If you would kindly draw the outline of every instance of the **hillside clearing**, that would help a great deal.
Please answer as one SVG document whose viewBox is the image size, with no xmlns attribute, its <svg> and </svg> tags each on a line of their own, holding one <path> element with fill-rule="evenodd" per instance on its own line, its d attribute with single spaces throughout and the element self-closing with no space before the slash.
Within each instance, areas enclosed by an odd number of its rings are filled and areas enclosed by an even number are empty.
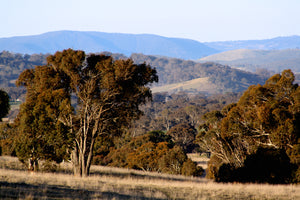
<svg viewBox="0 0 300 200">
<path fill-rule="evenodd" d="M 164 92 L 175 93 L 181 91 L 193 91 L 210 93 L 211 91 L 215 91 L 217 88 L 218 87 L 211 83 L 210 84 L 209 77 L 204 77 L 206 78 L 199 78 L 183 82 L 179 83 L 165 85 L 151 88 L 152 92 L 155 93 L 160 92 Z"/>
</svg>

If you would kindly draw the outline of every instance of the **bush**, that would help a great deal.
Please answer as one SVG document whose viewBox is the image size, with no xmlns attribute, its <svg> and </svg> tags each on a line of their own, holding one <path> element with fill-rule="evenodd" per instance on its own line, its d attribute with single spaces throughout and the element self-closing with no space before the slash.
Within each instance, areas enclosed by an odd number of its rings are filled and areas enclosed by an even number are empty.
<svg viewBox="0 0 300 200">
<path fill-rule="evenodd" d="M 160 158 L 158 162 L 159 166 L 159 170 L 164 173 L 175 174 L 181 174 L 181 170 L 184 162 L 187 160 L 187 156 L 181 148 L 182 147 L 176 146 L 172 147 L 174 148 L 168 150 L 168 152 Z"/>
<path fill-rule="evenodd" d="M 153 131 L 144 135 L 135 137 L 125 144 L 119 148 L 111 148 L 110 153 L 106 156 L 104 158 L 100 157 L 95 157 L 94 161 L 98 163 L 104 163 L 110 166 L 119 167 L 123 167 L 147 171 L 155 171 L 164 173 L 175 174 L 180 174 L 196 176 L 200 176 L 203 174 L 203 170 L 201 167 L 197 167 L 195 163 L 188 159 L 186 154 L 180 146 L 174 146 L 171 140 L 171 137 L 167 135 L 160 131 Z M 100 161 L 102 158 L 102 162 Z"/>
<path fill-rule="evenodd" d="M 233 181 L 242 182 L 267 183 L 274 184 L 285 184 L 295 182 L 299 181 L 299 168 L 297 172 L 297 165 L 291 163 L 289 158 L 284 149 L 264 148 L 258 148 L 257 152 L 246 157 L 243 167 L 237 168 L 229 164 L 225 164 L 221 165 L 216 174 L 215 179 L 218 182 L 235 182 Z"/>
<path fill-rule="evenodd" d="M 267 183 L 277 184 L 290 183 L 292 180 L 292 174 L 296 167 L 293 163 L 292 165 L 289 158 L 284 149 L 263 148 L 259 148 L 256 153 L 248 156 L 247 157 L 244 163 L 244 167 L 242 177 L 245 179 L 240 181 L 252 182 Z"/>
<path fill-rule="evenodd" d="M 214 155 L 213 154 L 208 162 L 208 166 L 206 172 L 206 178 L 212 179 L 216 179 L 217 174 L 219 169 L 219 167 L 222 161 L 216 156 Z"/>
<path fill-rule="evenodd" d="M 204 172 L 204 169 L 202 167 L 198 166 L 197 165 L 197 164 L 190 159 L 187 159 L 183 164 L 181 172 L 182 175 L 189 176 L 202 176 Z"/>
<path fill-rule="evenodd" d="M 229 182 L 238 181 L 236 180 L 237 178 L 236 174 L 238 170 L 239 169 L 235 169 L 235 167 L 230 164 L 226 163 L 227 164 L 222 164 L 219 168 L 215 176 L 215 181 L 220 182 Z"/>
</svg>

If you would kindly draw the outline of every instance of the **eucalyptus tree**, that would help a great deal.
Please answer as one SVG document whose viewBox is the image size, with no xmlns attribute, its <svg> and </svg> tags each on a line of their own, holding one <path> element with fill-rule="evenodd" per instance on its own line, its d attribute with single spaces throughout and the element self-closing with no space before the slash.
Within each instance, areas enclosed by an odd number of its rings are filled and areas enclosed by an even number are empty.
<svg viewBox="0 0 300 200">
<path fill-rule="evenodd" d="M 242 167 L 247 156 L 254 154 L 260 148 L 282 150 L 286 152 L 292 162 L 300 166 L 300 89 L 299 85 L 294 83 L 295 77 L 291 70 L 284 70 L 281 74 L 277 74 L 269 78 L 263 86 L 259 84 L 251 86 L 246 90 L 237 103 L 226 106 L 222 111 L 216 111 L 208 113 L 204 116 L 205 123 L 200 125 L 197 137 L 199 144 L 203 149 L 212 153 L 215 158 L 217 167 L 223 164 L 229 164 L 235 168 Z"/>
<path fill-rule="evenodd" d="M 69 49 L 61 52 L 57 52 L 47 58 L 47 65 L 30 70 L 23 71 L 17 83 L 28 88 L 27 95 L 28 98 L 36 98 L 33 102 L 35 107 L 38 102 L 42 102 L 48 108 L 50 117 L 55 125 L 61 124 L 62 128 L 67 128 L 67 132 L 63 134 L 68 140 L 71 139 L 71 158 L 74 168 L 74 175 L 85 176 L 89 175 L 95 141 L 97 137 L 101 137 L 107 134 L 117 134 L 121 128 L 129 125 L 133 119 L 137 119 L 142 113 L 139 108 L 140 105 L 146 103 L 147 100 L 151 100 L 152 94 L 150 88 L 146 85 L 158 81 L 158 77 L 155 70 L 145 63 L 137 65 L 131 59 L 123 60 L 114 60 L 110 56 L 90 54 L 86 56 L 85 52 Z M 38 92 L 34 91 L 42 85 L 46 87 Z M 44 96 L 49 96 L 50 101 L 44 101 Z M 40 81 L 31 85 L 35 79 Z M 26 115 L 23 116 L 21 111 L 21 117 L 27 118 Z M 37 115 L 34 119 L 41 117 Z M 46 130 L 43 134 L 48 134 Z M 50 71 L 45 74 L 44 71 Z M 53 74 L 50 77 L 48 73 Z"/>
</svg>

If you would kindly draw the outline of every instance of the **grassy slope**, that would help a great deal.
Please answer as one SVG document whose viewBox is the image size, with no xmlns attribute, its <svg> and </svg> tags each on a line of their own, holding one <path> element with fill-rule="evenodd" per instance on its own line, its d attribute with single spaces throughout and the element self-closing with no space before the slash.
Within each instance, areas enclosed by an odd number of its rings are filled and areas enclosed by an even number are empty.
<svg viewBox="0 0 300 200">
<path fill-rule="evenodd" d="M 121 169 L 97 166 L 92 166 L 91 170 L 92 176 L 85 178 L 79 178 L 67 173 L 39 173 L 33 174 L 20 170 L 2 169 L 12 166 L 16 168 L 20 166 L 15 158 L 4 157 L 0 157 L 1 168 L 0 171 L 0 198 L 31 199 L 39 199 L 43 198 L 48 199 L 248 199 L 300 199 L 300 187 L 295 185 L 273 185 L 251 184 L 219 184 L 203 178 L 197 178 L 162 174 L 137 171 L 133 170 Z M 66 164 L 62 167 L 66 171 L 70 170 L 70 165 Z"/>
<path fill-rule="evenodd" d="M 214 92 L 217 88 L 217 86 L 211 83 L 210 84 L 209 77 L 204 77 L 206 78 L 199 78 L 188 81 L 180 82 L 181 83 L 169 84 L 165 85 L 151 88 L 151 89 L 153 93 L 160 92 L 164 92 L 175 93 L 179 91 L 189 91 L 194 90 L 192 91 L 211 93 L 213 90 Z"/>
<path fill-rule="evenodd" d="M 233 50 L 224 52 L 217 54 L 212 55 L 202 58 L 197 61 L 202 62 L 206 62 L 210 61 L 219 63 L 247 70 L 253 71 L 257 68 L 264 68 L 275 71 L 277 73 L 283 70 L 288 68 L 293 70 L 293 72 L 300 72 L 300 67 L 299 63 L 300 59 L 300 50 L 298 49 L 271 50 L 263 50 L 241 49 Z"/>
</svg>

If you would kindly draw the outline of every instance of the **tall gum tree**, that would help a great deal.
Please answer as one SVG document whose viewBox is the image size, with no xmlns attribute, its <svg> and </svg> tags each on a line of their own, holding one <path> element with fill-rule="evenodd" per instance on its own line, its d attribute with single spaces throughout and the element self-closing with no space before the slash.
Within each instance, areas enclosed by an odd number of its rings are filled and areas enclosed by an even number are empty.
<svg viewBox="0 0 300 200">
<path fill-rule="evenodd" d="M 200 130 L 197 138 L 201 146 L 210 152 L 219 159 L 221 163 L 229 163 L 236 167 L 241 167 L 246 157 L 256 151 L 258 147 L 280 149 L 285 150 L 293 163 L 300 165 L 300 89 L 299 85 L 294 83 L 295 77 L 291 70 L 284 70 L 281 74 L 277 74 L 269 78 L 264 85 L 253 85 L 248 88 L 237 103 L 228 106 L 221 112 L 212 112 L 205 115 L 206 119 L 206 123 L 201 125 L 199 129 Z"/>
<path fill-rule="evenodd" d="M 74 174 L 80 176 L 85 176 L 89 175 L 95 141 L 97 137 L 100 137 L 106 134 L 116 134 L 120 128 L 128 125 L 134 119 L 138 118 L 142 113 L 139 109 L 139 105 L 144 104 L 147 100 L 151 100 L 152 96 L 151 89 L 145 85 L 158 81 L 156 70 L 145 64 L 135 65 L 131 59 L 123 60 L 114 60 L 109 56 L 91 54 L 87 55 L 82 51 L 77 51 L 69 49 L 47 57 L 47 68 L 57 75 L 54 81 L 55 83 L 48 84 L 49 91 L 54 91 L 58 90 L 63 91 L 64 95 L 60 97 L 60 104 L 55 110 L 57 115 L 53 115 L 57 121 L 69 128 L 69 132 L 73 137 L 73 145 L 71 154 L 71 158 L 74 168 Z M 33 74 L 38 72 L 33 70 Z M 41 81 L 50 81 L 46 79 Z M 30 81 L 30 78 L 25 81 Z"/>
</svg>

